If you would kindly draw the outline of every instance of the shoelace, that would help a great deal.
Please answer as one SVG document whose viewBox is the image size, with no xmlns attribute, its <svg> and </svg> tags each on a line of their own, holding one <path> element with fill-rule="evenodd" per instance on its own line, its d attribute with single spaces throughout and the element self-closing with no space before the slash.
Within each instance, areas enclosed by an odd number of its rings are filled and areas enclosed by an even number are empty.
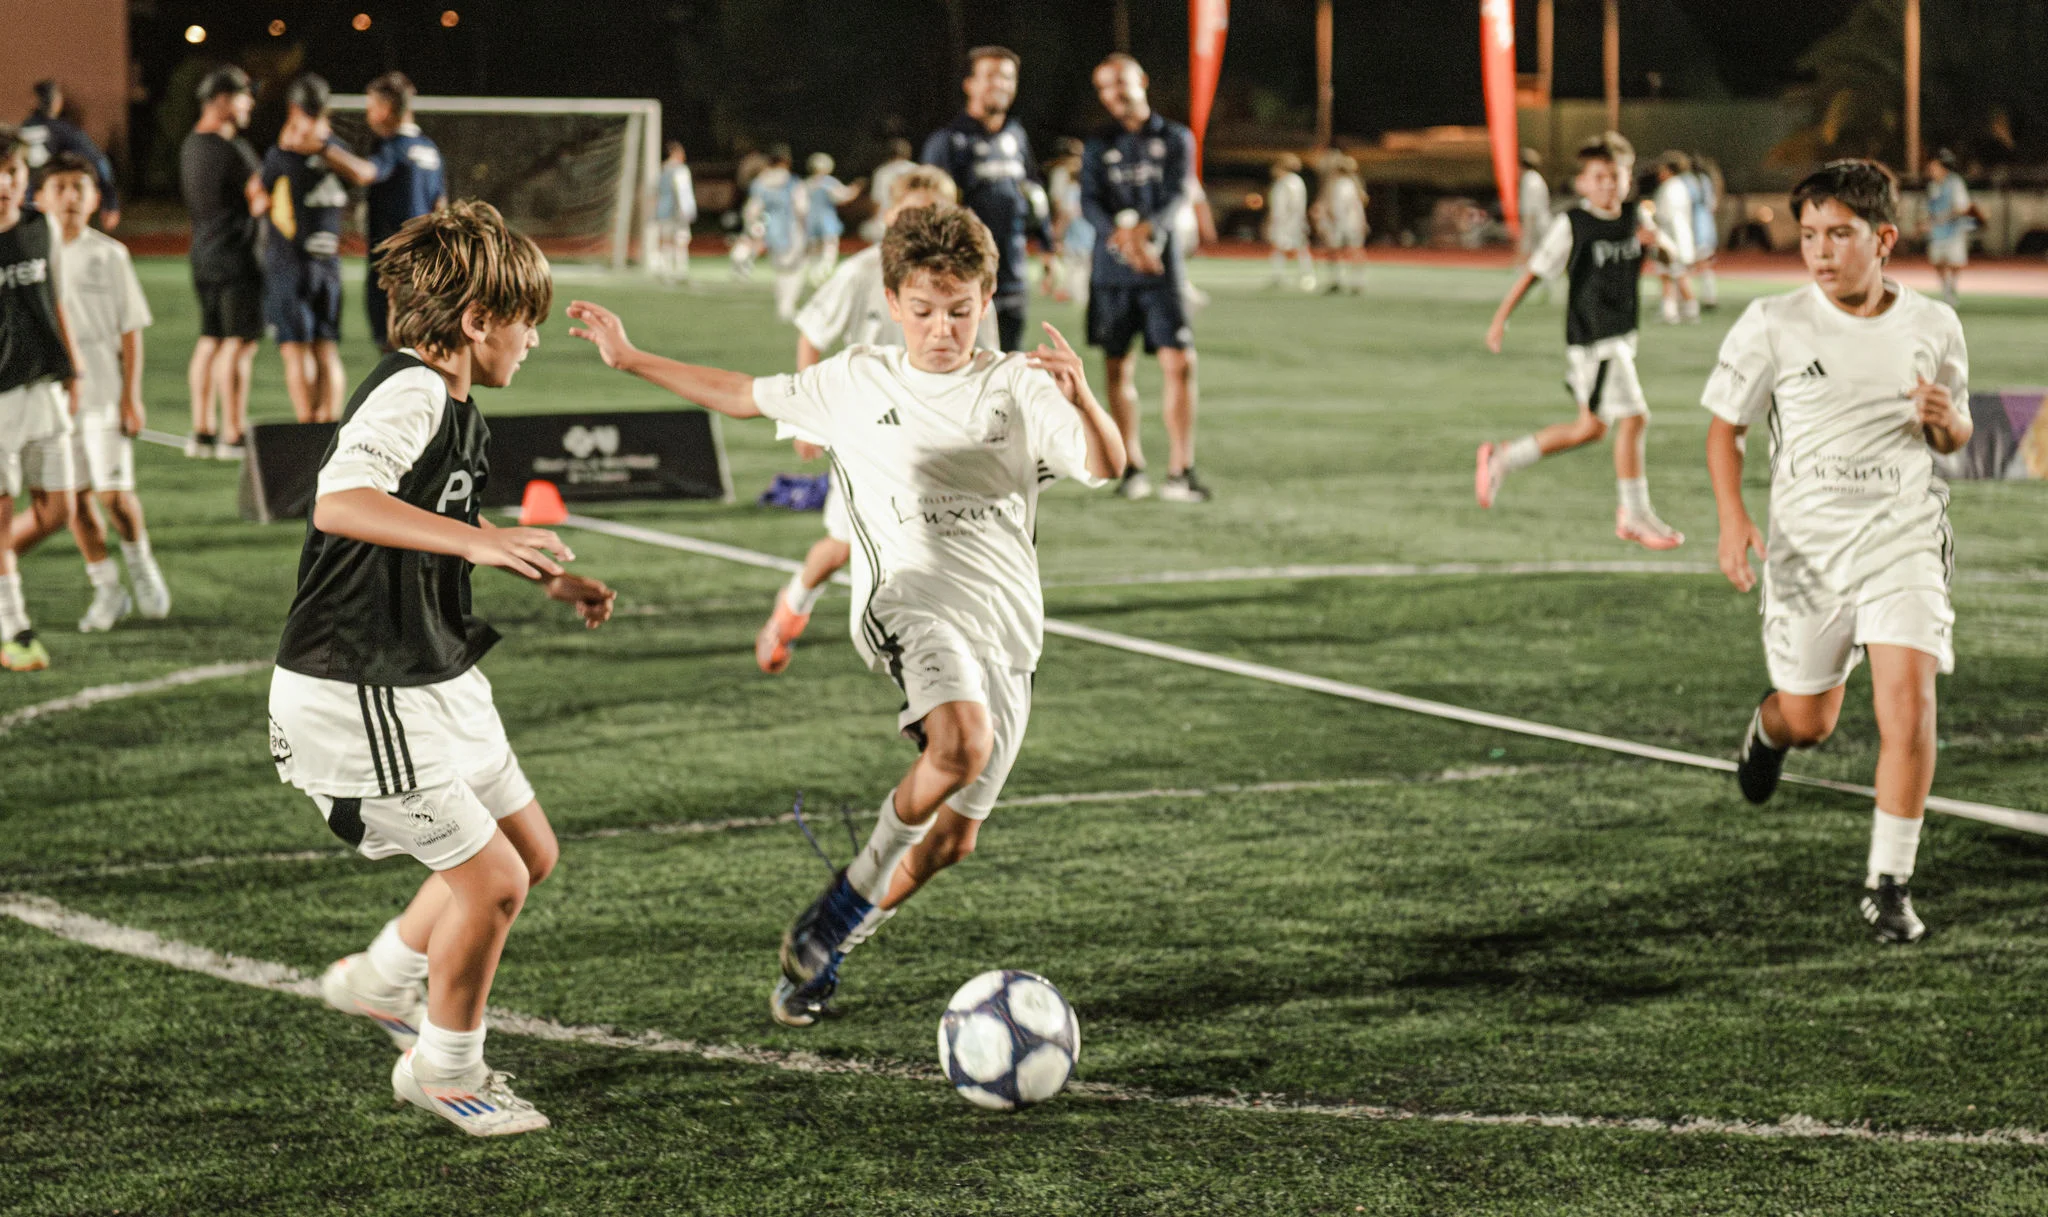
<svg viewBox="0 0 2048 1217">
<path fill-rule="evenodd" d="M 514 1094 L 508 1086 L 515 1075 L 504 1071 L 491 1070 L 482 1089 L 485 1096 L 502 1111 L 521 1113 L 535 1111 L 534 1104 Z"/>
</svg>

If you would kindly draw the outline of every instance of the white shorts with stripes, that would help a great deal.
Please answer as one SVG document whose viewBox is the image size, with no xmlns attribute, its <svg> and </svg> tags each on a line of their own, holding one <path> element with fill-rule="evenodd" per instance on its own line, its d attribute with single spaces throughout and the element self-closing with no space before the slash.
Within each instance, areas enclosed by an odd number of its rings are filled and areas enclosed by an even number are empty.
<svg viewBox="0 0 2048 1217">
<path fill-rule="evenodd" d="M 1648 408 L 1635 363 L 1637 335 L 1632 333 L 1582 346 L 1568 346 L 1566 385 L 1579 407 L 1593 411 L 1602 422 L 1610 424 L 1622 418 L 1649 414 Z"/>
<path fill-rule="evenodd" d="M 436 792 L 458 784 L 490 818 L 504 818 L 533 802 L 533 790 L 510 747 L 493 702 L 491 684 L 478 668 L 439 684 L 397 688 L 366 686 L 312 677 L 279 668 L 274 670 L 269 702 L 271 754 L 282 780 L 315 797 L 327 814 L 332 800 L 400 800 L 408 794 Z M 364 841 L 359 848 L 370 857 L 419 852 L 404 843 Z"/>
</svg>

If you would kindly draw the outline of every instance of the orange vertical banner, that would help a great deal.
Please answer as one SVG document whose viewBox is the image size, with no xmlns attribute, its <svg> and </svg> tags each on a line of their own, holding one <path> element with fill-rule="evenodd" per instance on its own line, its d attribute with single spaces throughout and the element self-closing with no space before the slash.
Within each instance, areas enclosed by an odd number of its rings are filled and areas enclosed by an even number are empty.
<svg viewBox="0 0 2048 1217">
<path fill-rule="evenodd" d="M 1194 172 L 1200 176 L 1207 129 L 1221 67 L 1228 24 L 1228 0 L 1190 0 L 1190 42 L 1189 49 L 1190 83 L 1189 124 L 1195 140 Z"/>
<path fill-rule="evenodd" d="M 1485 103 L 1493 166 L 1506 225 L 1517 240 L 1521 234 L 1518 210 L 1519 153 L 1514 36 L 1514 10 L 1512 0 L 1481 0 L 1482 61 Z"/>
</svg>

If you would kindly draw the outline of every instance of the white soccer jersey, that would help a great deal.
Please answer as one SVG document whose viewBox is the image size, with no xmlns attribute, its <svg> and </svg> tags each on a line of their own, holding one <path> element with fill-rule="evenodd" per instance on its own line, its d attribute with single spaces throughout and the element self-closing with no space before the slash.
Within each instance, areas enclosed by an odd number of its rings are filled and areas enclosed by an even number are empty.
<svg viewBox="0 0 2048 1217">
<path fill-rule="evenodd" d="M 1338 174 L 1326 179 L 1321 198 L 1332 242 L 1342 242 L 1346 240 L 1362 241 L 1367 223 L 1365 198 L 1360 182 L 1348 174 Z"/>
<path fill-rule="evenodd" d="M 1754 301 L 1728 333 L 1701 400 L 1716 416 L 1741 427 L 1768 422 L 1772 439 L 1767 577 L 1774 597 L 1795 599 L 1804 591 L 1862 600 L 1945 577 L 1950 551 L 1946 484 L 1935 472 L 1933 456 L 1907 394 L 1920 377 L 1948 388 L 1958 412 L 1968 417 L 1968 359 L 1961 325 L 1950 307 L 1888 281 L 1898 298 L 1878 317 L 1854 317 L 1834 305 L 1818 286 Z"/>
<path fill-rule="evenodd" d="M 843 260 L 796 316 L 796 328 L 822 353 L 843 345 L 903 346 L 906 341 L 902 330 L 889 314 L 879 246 L 871 246 Z M 977 345 L 991 350 L 1001 347 L 993 309 L 985 310 L 977 337 Z"/>
<path fill-rule="evenodd" d="M 1027 366 L 1022 355 L 979 350 L 967 368 L 947 375 L 918 371 L 900 347 L 855 346 L 800 373 L 756 379 L 754 397 L 763 415 L 819 439 L 832 450 L 835 482 L 844 494 L 855 534 L 851 630 L 856 647 L 873 669 L 887 671 L 928 624 L 950 626 L 979 651 L 1018 670 L 1034 670 L 1041 650 L 1044 612 L 1034 541 L 1036 503 L 1041 487 L 1062 476 L 1100 486 L 1087 469 L 1087 440 L 1081 416 L 1045 372 Z"/>
<path fill-rule="evenodd" d="M 153 318 L 125 245 L 89 227 L 74 241 L 63 243 L 63 273 L 58 284 L 60 301 L 82 364 L 79 370 L 81 398 L 79 424 L 118 424 L 122 379 L 120 352 L 122 335 L 151 326 Z"/>
<path fill-rule="evenodd" d="M 1695 259 L 1692 219 L 1694 208 L 1693 195 L 1683 175 L 1674 175 L 1658 185 L 1654 197 L 1654 223 L 1664 238 L 1673 264 L 1681 267 L 1690 265 Z"/>
<path fill-rule="evenodd" d="M 1273 179 L 1269 195 L 1268 222 L 1268 240 L 1275 244 L 1291 247 L 1301 244 L 1305 238 L 1306 231 L 1308 198 L 1305 184 L 1299 175 L 1290 172 Z"/>
</svg>

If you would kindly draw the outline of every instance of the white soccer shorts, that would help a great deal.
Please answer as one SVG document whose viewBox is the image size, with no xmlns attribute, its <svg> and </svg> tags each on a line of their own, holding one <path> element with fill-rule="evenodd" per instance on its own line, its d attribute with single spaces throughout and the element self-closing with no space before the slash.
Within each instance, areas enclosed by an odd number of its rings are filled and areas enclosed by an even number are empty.
<svg viewBox="0 0 2048 1217">
<path fill-rule="evenodd" d="M 1966 234 L 1946 238 L 1930 239 L 1927 246 L 1927 256 L 1930 263 L 1940 266 L 1962 267 L 1969 263 L 1969 239 Z"/>
<path fill-rule="evenodd" d="M 1774 593 L 1767 573 L 1762 601 L 1763 631 L 1767 665 L 1773 687 L 1781 692 L 1805 696 L 1818 695 L 1842 685 L 1864 657 L 1866 647 L 1873 644 L 1898 645 L 1934 655 L 1943 674 L 1954 672 L 1952 636 L 1955 617 L 1946 588 L 1938 583 L 1889 591 L 1867 599 L 1809 594 L 1787 596 Z"/>
<path fill-rule="evenodd" d="M 21 493 L 24 486 L 24 459 L 31 444 L 50 436 L 69 432 L 68 405 L 63 387 L 53 383 L 39 383 L 0 392 L 0 491 L 11 498 Z"/>
<path fill-rule="evenodd" d="M 28 442 L 20 452 L 20 465 L 23 485 L 31 491 L 68 492 L 87 489 L 87 481 L 83 467 L 75 458 L 73 444 L 75 433 L 51 436 Z"/>
<path fill-rule="evenodd" d="M 954 701 L 982 703 L 989 710 L 993 739 L 990 756 L 980 776 L 948 800 L 949 805 L 966 819 L 983 820 L 991 813 L 1014 764 L 1029 721 L 1033 674 L 978 655 L 957 630 L 944 623 L 931 623 L 905 632 L 902 652 L 892 671 L 908 702 L 899 715 L 898 729 L 913 739 L 919 738 L 918 726 L 937 706 Z"/>
<path fill-rule="evenodd" d="M 92 421 L 79 423 L 72 433 L 71 442 L 76 488 L 104 492 L 135 490 L 134 440 L 121 432 L 119 424 Z"/>
<path fill-rule="evenodd" d="M 491 684 L 477 668 L 438 684 L 405 688 L 362 686 L 280 670 L 274 669 L 269 701 L 271 752 L 281 780 L 311 795 L 340 836 L 345 828 L 361 827 L 355 846 L 368 858 L 408 853 L 436 870 L 459 864 L 487 844 L 495 821 L 516 813 L 535 801 L 533 789 L 510 746 L 492 700 Z M 333 820 L 337 800 L 361 819 L 360 826 Z"/>
<path fill-rule="evenodd" d="M 1630 334 L 1621 338 L 1609 339 L 1586 346 L 1567 346 L 1566 386 L 1581 408 L 1591 409 L 1603 423 L 1611 424 L 1623 418 L 1649 415 L 1649 410 L 1635 364 L 1636 335 Z"/>
</svg>

